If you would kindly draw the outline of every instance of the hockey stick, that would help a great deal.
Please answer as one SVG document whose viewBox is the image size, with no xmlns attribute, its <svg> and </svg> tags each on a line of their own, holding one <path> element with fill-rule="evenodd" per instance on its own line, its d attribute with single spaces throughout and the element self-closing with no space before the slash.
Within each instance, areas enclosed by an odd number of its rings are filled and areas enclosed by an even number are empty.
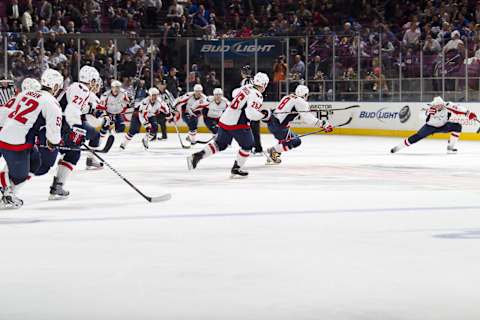
<svg viewBox="0 0 480 320">
<path fill-rule="evenodd" d="M 126 183 L 146 200 L 149 202 L 157 202 L 166 201 L 171 199 L 171 194 L 169 193 L 160 196 L 152 197 L 146 195 L 141 191 L 127 179 L 119 172 L 112 166 L 107 162 L 94 150 L 84 143 L 83 146 L 102 162 Z"/>
<path fill-rule="evenodd" d="M 293 114 L 306 113 L 320 111 L 342 111 L 360 107 L 360 105 L 353 105 L 355 106 L 351 106 L 343 108 L 325 109 L 312 110 L 308 111 L 303 111 L 285 112 L 273 112 L 273 114 Z"/>
<path fill-rule="evenodd" d="M 480 127 L 479 127 L 476 132 L 478 135 L 480 132 Z M 476 119 L 474 120 L 478 123 L 480 123 L 480 120 Z"/>
<path fill-rule="evenodd" d="M 188 149 L 192 146 L 184 145 L 184 144 L 179 131 L 178 126 L 176 122 L 177 121 L 173 121 L 175 129 L 181 145 L 183 149 Z"/>
<path fill-rule="evenodd" d="M 215 137 L 216 136 L 212 136 L 211 138 L 206 141 L 203 141 L 199 140 L 195 141 L 195 143 L 202 144 L 207 144 L 211 142 Z"/>
<path fill-rule="evenodd" d="M 318 130 L 308 133 L 296 136 L 299 138 L 311 135 L 322 132 L 326 131 L 325 130 L 323 127 L 322 129 Z M 342 127 L 348 125 L 353 119 L 353 117 L 351 115 L 350 118 L 345 122 L 341 124 L 334 126 L 334 128 Z"/>
<path fill-rule="evenodd" d="M 107 139 L 107 141 L 103 149 L 99 150 L 94 150 L 98 153 L 108 153 L 112 146 L 113 146 L 114 140 L 115 139 L 113 135 L 110 135 Z M 56 149 L 62 151 L 78 151 L 89 152 L 93 149 L 81 148 L 74 148 L 62 146 L 54 146 L 53 149 Z M 37 147 L 42 148 L 51 149 L 53 148 L 45 145 L 40 145 Z"/>
</svg>

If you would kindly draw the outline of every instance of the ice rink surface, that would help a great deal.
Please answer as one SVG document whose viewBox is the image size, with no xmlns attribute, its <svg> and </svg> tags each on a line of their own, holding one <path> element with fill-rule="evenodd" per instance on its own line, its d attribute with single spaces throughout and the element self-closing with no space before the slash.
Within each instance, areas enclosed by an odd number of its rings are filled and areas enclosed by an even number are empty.
<svg viewBox="0 0 480 320">
<path fill-rule="evenodd" d="M 388 154 L 390 148 L 402 140 L 397 138 L 330 136 L 306 136 L 300 149 L 284 154 L 281 166 L 266 166 L 264 157 L 251 157 L 247 165 L 251 177 L 245 180 L 230 180 L 229 173 L 237 147 L 233 148 L 200 163 L 198 170 L 187 172 L 185 157 L 193 151 L 179 149 L 175 135 L 171 134 L 168 141 L 153 143 L 150 151 L 144 151 L 138 135 L 125 152 L 118 151 L 119 138 L 106 159 L 134 183 L 151 195 L 172 192 L 172 201 L 148 204 L 109 170 L 85 171 L 83 158 L 67 187 L 72 193 L 70 200 L 53 202 L 46 200 L 52 175 L 33 179 L 21 192 L 26 205 L 18 211 L 0 211 L 0 320 L 115 319 L 206 319 L 269 319 L 384 320 L 415 319 L 480 319 L 480 142 L 460 142 L 458 155 L 447 155 L 445 140 L 426 140 L 395 155 Z M 274 139 L 264 135 L 264 145 L 271 145 Z"/>
</svg>

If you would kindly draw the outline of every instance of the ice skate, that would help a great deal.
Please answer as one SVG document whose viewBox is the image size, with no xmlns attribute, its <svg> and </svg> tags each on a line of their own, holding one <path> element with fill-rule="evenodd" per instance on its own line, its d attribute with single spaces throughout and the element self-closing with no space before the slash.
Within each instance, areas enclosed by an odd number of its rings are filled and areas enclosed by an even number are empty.
<svg viewBox="0 0 480 320">
<path fill-rule="evenodd" d="M 50 188 L 50 191 L 49 200 L 61 200 L 65 199 L 69 197 L 69 191 L 63 189 L 63 183 L 58 182 L 58 178 L 56 177 L 55 176 L 52 184 Z"/>
<path fill-rule="evenodd" d="M 201 151 L 193 154 L 187 158 L 187 162 L 189 170 L 197 169 L 196 168 L 201 159 L 203 159 L 203 155 L 204 155 L 203 151 Z"/>
<path fill-rule="evenodd" d="M 236 161 L 235 162 L 231 170 L 231 178 L 233 179 L 244 178 L 248 177 L 248 172 L 246 171 L 241 170 L 240 165 L 239 167 Z"/>
<path fill-rule="evenodd" d="M 104 165 L 103 163 L 93 158 L 87 158 L 86 161 L 86 169 L 89 170 L 98 170 L 103 169 Z"/>
<path fill-rule="evenodd" d="M 281 157 L 280 159 L 281 153 L 277 152 L 274 148 L 269 148 L 264 154 L 267 158 L 267 163 L 265 164 L 272 164 L 270 165 L 280 164 L 281 162 Z"/>
<path fill-rule="evenodd" d="M 7 190 L 2 191 L 3 195 L 1 200 L 0 203 L 0 209 L 6 209 L 4 210 L 13 209 L 18 209 L 22 207 L 23 206 L 23 202 L 24 201 L 19 198 L 12 192 L 10 188 L 5 189 Z"/>
</svg>

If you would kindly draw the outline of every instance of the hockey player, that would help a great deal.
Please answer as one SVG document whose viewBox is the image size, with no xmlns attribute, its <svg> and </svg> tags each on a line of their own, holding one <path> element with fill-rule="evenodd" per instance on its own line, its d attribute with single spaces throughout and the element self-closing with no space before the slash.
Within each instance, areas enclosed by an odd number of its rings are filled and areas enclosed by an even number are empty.
<svg viewBox="0 0 480 320">
<path fill-rule="evenodd" d="M 15 96 L 14 96 L 4 105 L 0 105 L 0 128 L 2 128 L 4 124 L 9 113 L 12 111 L 11 108 L 14 104 L 15 100 Z M 36 79 L 30 78 L 25 78 L 22 82 L 21 87 L 21 91 L 37 91 L 41 90 L 41 85 Z"/>
<path fill-rule="evenodd" d="M 169 108 L 172 112 L 175 104 L 175 99 L 174 97 L 167 88 L 167 84 L 166 80 L 162 80 L 159 84 L 160 98 L 165 102 Z M 158 125 L 159 123 L 159 128 L 161 131 L 161 137 L 158 137 L 158 140 L 166 140 L 168 136 L 167 133 L 167 128 L 166 124 L 167 120 L 165 115 L 164 113 L 160 113 L 157 117 Z"/>
<path fill-rule="evenodd" d="M 115 125 L 115 130 L 117 133 L 124 132 L 125 126 L 123 115 L 129 109 L 131 101 L 126 91 L 122 87 L 122 83 L 116 80 L 112 80 L 111 85 L 111 89 L 105 92 L 101 97 L 101 103 L 106 109 L 103 119 L 100 133 L 102 138 L 106 136 L 113 124 Z"/>
<path fill-rule="evenodd" d="M 273 115 L 268 123 L 269 130 L 279 142 L 274 146 L 268 149 L 265 153 L 267 157 L 267 163 L 272 163 L 277 164 L 281 163 L 280 157 L 282 152 L 285 152 L 300 146 L 301 140 L 296 134 L 291 131 L 290 126 L 291 122 L 298 118 L 309 126 L 323 128 L 325 132 L 332 132 L 333 126 L 327 121 L 316 118 L 310 111 L 310 107 L 307 101 L 309 90 L 305 85 L 300 85 L 296 87 L 295 94 L 288 95 L 284 97 L 274 111 Z"/>
<path fill-rule="evenodd" d="M 217 134 L 218 130 L 218 124 L 220 117 L 225 109 L 227 108 L 230 102 L 223 96 L 223 91 L 220 87 L 213 90 L 213 96 L 207 98 L 209 103 L 207 107 L 203 109 L 202 114 L 203 112 L 203 118 L 204 122 L 207 127 L 213 134 Z"/>
<path fill-rule="evenodd" d="M 391 149 L 391 153 L 395 153 L 402 149 L 411 145 L 425 138 L 430 135 L 437 133 L 451 133 L 447 146 L 447 153 L 456 153 L 457 149 L 456 145 L 460 136 L 462 130 L 462 126 L 460 123 L 449 121 L 452 115 L 452 114 L 464 116 L 470 120 L 476 120 L 477 118 L 476 114 L 467 110 L 457 105 L 454 105 L 444 101 L 441 97 L 437 96 L 433 100 L 426 111 L 426 124 L 415 134 L 404 140 L 402 143 Z"/>
<path fill-rule="evenodd" d="M 29 174 L 35 172 L 40 164 L 40 156 L 34 144 L 40 130 L 43 126 L 46 133 L 47 145 L 53 148 L 60 143 L 61 139 L 62 111 L 55 97 L 62 87 L 64 79 L 60 72 L 48 68 L 42 75 L 41 79 L 42 91 L 28 90 L 22 91 L 16 98 L 10 113 L 0 134 L 0 148 L 7 165 L 0 173 L 0 180 L 3 194 L 1 204 L 2 208 L 19 208 L 23 205 L 23 201 L 17 197 L 18 190 L 29 179 Z"/>
<path fill-rule="evenodd" d="M 103 85 L 103 81 L 100 76 L 98 72 L 96 72 L 95 84 L 92 89 L 89 100 L 87 109 L 82 110 L 82 116 L 81 116 L 83 128 L 87 131 L 86 138 L 88 142 L 89 147 L 93 149 L 98 149 L 101 139 L 101 135 L 99 131 L 97 131 L 95 127 L 90 124 L 87 118 L 87 114 L 90 114 L 94 117 L 98 117 L 105 112 L 106 108 L 102 103 L 98 95 L 101 91 Z M 89 152 L 86 157 L 86 170 L 92 170 L 103 169 L 103 163 L 98 161 L 93 154 Z"/>
<path fill-rule="evenodd" d="M 65 146 L 73 150 L 61 151 L 62 156 L 58 163 L 57 171 L 54 177 L 50 190 L 49 200 L 59 200 L 67 198 L 70 193 L 63 188 L 70 174 L 80 158 L 80 148 L 85 139 L 92 138 L 94 134 L 93 130 L 88 136 L 81 116 L 87 114 L 90 110 L 91 96 L 97 85 L 99 76 L 98 71 L 94 68 L 89 66 L 85 66 L 80 69 L 79 76 L 79 82 L 73 82 L 64 93 L 59 103 L 64 111 L 64 119 L 62 128 L 62 132 L 64 136 Z"/>
<path fill-rule="evenodd" d="M 189 131 L 187 139 L 192 145 L 196 144 L 196 137 L 198 126 L 198 117 L 201 115 L 202 109 L 208 106 L 208 102 L 206 97 L 203 93 L 203 88 L 200 84 L 196 84 L 193 89 L 193 92 L 186 93 L 186 94 L 178 98 L 175 106 L 175 110 L 181 111 L 183 121 L 188 125 Z"/>
<path fill-rule="evenodd" d="M 127 145 L 136 134 L 140 132 L 140 128 L 143 124 L 147 132 L 142 140 L 145 149 L 149 149 L 149 142 L 155 135 L 158 129 L 158 125 L 156 116 L 159 112 L 165 114 L 167 118 L 171 118 L 172 115 L 166 103 L 159 99 L 159 90 L 153 87 L 148 90 L 149 96 L 143 99 L 138 106 L 138 111 L 133 113 L 128 133 L 125 134 L 125 138 L 120 147 L 123 151 Z"/>
<path fill-rule="evenodd" d="M 260 128 L 261 128 L 260 121 L 251 121 L 250 126 L 251 124 L 251 129 L 253 134 L 254 140 L 254 144 L 253 153 L 256 154 L 260 154 L 263 152 L 263 148 L 261 143 L 261 139 Z M 252 84 L 253 82 L 252 75 L 251 77 L 252 71 L 250 65 L 246 65 L 242 67 L 241 71 L 241 75 L 242 79 L 241 82 L 241 86 L 244 86 L 248 84 Z"/>
<path fill-rule="evenodd" d="M 210 143 L 201 151 L 193 154 L 187 158 L 189 169 L 195 169 L 199 161 L 218 152 L 226 149 L 231 143 L 233 139 L 241 146 L 233 166 L 231 170 L 232 178 L 241 177 L 246 177 L 249 173 L 241 169 L 245 164 L 254 145 L 253 135 L 249 125 L 252 120 L 257 121 L 262 120 L 266 121 L 270 119 L 271 114 L 271 110 L 260 110 L 263 102 L 263 98 L 262 94 L 268 86 L 269 80 L 268 76 L 263 73 L 257 73 L 254 78 L 253 84 L 243 86 L 223 113 L 220 118 L 218 132 L 214 142 Z"/>
</svg>

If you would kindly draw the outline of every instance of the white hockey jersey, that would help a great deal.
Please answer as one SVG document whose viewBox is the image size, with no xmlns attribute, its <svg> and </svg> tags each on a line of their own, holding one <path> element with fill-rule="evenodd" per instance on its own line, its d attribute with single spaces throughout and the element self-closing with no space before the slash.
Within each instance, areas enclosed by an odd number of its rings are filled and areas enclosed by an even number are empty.
<svg viewBox="0 0 480 320">
<path fill-rule="evenodd" d="M 231 103 L 224 97 L 222 97 L 221 101 L 218 105 L 214 100 L 214 96 L 209 96 L 207 100 L 209 103 L 207 107 L 206 106 L 207 112 L 207 114 L 206 114 L 208 118 L 219 119 L 224 111 L 228 106 Z"/>
<path fill-rule="evenodd" d="M 273 115 L 280 123 L 282 126 L 289 127 L 291 122 L 298 118 L 303 122 L 308 125 L 314 127 L 321 127 L 322 121 L 315 117 L 310 111 L 310 107 L 308 103 L 304 98 L 298 97 L 294 95 L 287 95 L 281 99 L 280 103 L 275 109 Z"/>
<path fill-rule="evenodd" d="M 4 105 L 0 105 L 0 128 L 3 127 L 4 124 L 7 118 L 9 113 L 12 111 L 11 108 L 14 104 L 16 99 L 17 98 L 13 97 Z"/>
<path fill-rule="evenodd" d="M 166 115 L 170 114 L 170 110 L 168 106 L 165 102 L 160 99 L 156 98 L 158 99 L 152 104 L 150 100 L 150 96 L 142 100 L 138 106 L 139 118 L 140 122 L 143 124 L 147 123 L 149 118 L 153 116 L 155 116 L 161 113 L 166 114 Z"/>
<path fill-rule="evenodd" d="M 446 103 L 444 107 L 439 109 L 437 108 L 435 114 L 431 115 L 428 114 L 428 110 L 433 107 L 428 104 L 429 109 L 427 109 L 426 114 L 427 115 L 426 124 L 435 127 L 441 127 L 446 124 L 449 120 L 452 114 L 459 115 L 467 115 L 468 110 L 464 108 L 457 105 L 454 105 L 450 103 Z"/>
<path fill-rule="evenodd" d="M 201 112 L 203 108 L 207 107 L 208 105 L 207 97 L 203 94 L 201 94 L 200 98 L 196 99 L 193 92 L 190 92 L 178 98 L 175 107 L 178 111 L 180 107 L 182 111 L 190 114 L 191 115 L 197 115 Z"/>
<path fill-rule="evenodd" d="M 242 87 L 220 117 L 219 126 L 226 130 L 232 130 L 250 128 L 250 121 L 257 121 L 264 118 L 264 114 L 260 112 L 263 101 L 263 95 L 252 85 L 246 85 Z"/>
<path fill-rule="evenodd" d="M 58 101 L 49 93 L 45 91 L 26 91 L 20 93 L 16 98 L 11 110 L 0 133 L 0 147 L 8 150 L 19 151 L 28 149 L 32 147 L 38 132 L 42 127 L 46 127 L 46 138 L 53 144 L 59 144 L 61 139 L 62 112 Z"/>
<path fill-rule="evenodd" d="M 130 99 L 127 93 L 124 89 L 120 89 L 119 93 L 116 96 L 112 94 L 111 90 L 106 91 L 101 97 L 101 104 L 106 107 L 106 111 L 110 114 L 118 114 L 125 113 L 128 108 L 130 103 Z"/>
<path fill-rule="evenodd" d="M 94 95 L 90 91 L 86 85 L 78 82 L 73 82 L 67 89 L 59 98 L 60 103 L 62 107 L 67 124 L 71 127 L 75 125 L 82 125 L 82 114 L 86 114 L 89 112 L 91 99 L 90 95 Z"/>
</svg>

